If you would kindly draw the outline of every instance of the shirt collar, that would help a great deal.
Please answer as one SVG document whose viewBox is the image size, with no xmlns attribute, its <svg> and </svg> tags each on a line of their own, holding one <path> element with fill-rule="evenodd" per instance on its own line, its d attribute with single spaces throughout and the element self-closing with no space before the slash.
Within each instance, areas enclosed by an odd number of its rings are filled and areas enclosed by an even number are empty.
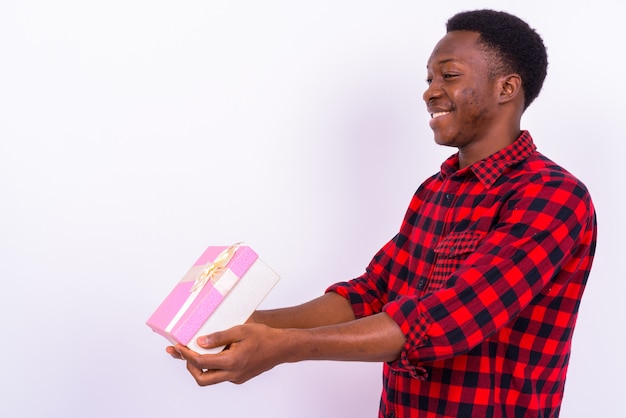
<svg viewBox="0 0 626 418">
<path fill-rule="evenodd" d="M 532 137 L 528 131 L 522 131 L 520 135 L 513 143 L 488 157 L 471 165 L 463 169 L 459 170 L 459 166 L 458 153 L 451 156 L 441 165 L 441 175 L 445 178 L 455 175 L 466 175 L 472 172 L 486 188 L 490 188 L 505 171 L 511 166 L 528 158 L 536 149 Z"/>
</svg>

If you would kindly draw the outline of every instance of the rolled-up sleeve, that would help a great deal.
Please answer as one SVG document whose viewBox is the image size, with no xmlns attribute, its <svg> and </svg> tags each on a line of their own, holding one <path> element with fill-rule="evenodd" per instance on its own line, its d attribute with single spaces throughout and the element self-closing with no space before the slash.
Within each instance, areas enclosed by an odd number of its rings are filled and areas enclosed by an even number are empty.
<svg viewBox="0 0 626 418">
<path fill-rule="evenodd" d="M 334 292 L 346 298 L 351 304 L 355 317 L 359 318 L 382 312 L 383 306 L 387 303 L 388 293 L 388 281 L 389 273 L 393 259 L 392 255 L 396 250 L 398 235 L 397 235 L 382 247 L 373 258 L 367 267 L 365 273 L 359 277 L 349 281 L 336 283 L 328 288 L 325 292 Z"/>
</svg>

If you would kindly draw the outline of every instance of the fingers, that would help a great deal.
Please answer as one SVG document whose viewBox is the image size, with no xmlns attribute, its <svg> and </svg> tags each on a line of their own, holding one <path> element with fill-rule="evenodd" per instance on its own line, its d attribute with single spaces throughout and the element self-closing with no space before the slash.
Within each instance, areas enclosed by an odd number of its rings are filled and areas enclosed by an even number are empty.
<svg viewBox="0 0 626 418">
<path fill-rule="evenodd" d="M 229 372 L 224 370 L 212 369 L 203 369 L 198 367 L 194 362 L 188 361 L 187 364 L 187 369 L 199 386 L 207 386 L 212 385 L 223 382 L 231 381 Z"/>
<path fill-rule="evenodd" d="M 228 362 L 220 354 L 222 353 L 214 354 L 200 354 L 182 345 L 179 344 L 174 347 L 182 359 L 191 364 L 194 368 L 202 370 L 213 370 L 229 368 Z"/>
<path fill-rule="evenodd" d="M 208 354 L 202 355 L 182 345 L 176 345 L 175 349 L 181 358 L 187 362 L 187 369 L 199 386 L 206 386 L 228 381 L 234 381 L 232 369 L 232 362 L 227 358 L 220 354 Z"/>
<path fill-rule="evenodd" d="M 167 354 L 176 359 L 183 360 L 183 359 L 180 353 L 172 346 L 167 346 L 166 349 Z"/>
</svg>

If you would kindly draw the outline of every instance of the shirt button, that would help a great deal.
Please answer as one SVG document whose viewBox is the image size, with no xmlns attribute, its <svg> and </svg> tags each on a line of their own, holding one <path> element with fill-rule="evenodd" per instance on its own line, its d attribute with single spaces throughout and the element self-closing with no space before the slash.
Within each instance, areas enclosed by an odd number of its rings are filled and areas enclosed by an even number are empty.
<svg viewBox="0 0 626 418">
<path fill-rule="evenodd" d="M 453 199 L 453 194 L 448 194 L 450 193 L 446 194 L 446 196 L 445 196 L 448 201 L 449 201 Z"/>
<path fill-rule="evenodd" d="M 425 280 L 424 279 L 420 279 L 418 283 L 418 288 L 421 289 L 423 288 L 425 284 Z"/>
</svg>

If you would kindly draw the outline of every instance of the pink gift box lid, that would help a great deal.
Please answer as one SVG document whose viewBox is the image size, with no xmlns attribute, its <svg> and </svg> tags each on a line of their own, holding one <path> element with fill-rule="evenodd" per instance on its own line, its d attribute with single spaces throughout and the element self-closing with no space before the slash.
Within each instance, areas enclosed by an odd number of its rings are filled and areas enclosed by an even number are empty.
<svg viewBox="0 0 626 418">
<path fill-rule="evenodd" d="M 193 336 L 200 328 L 225 297 L 229 289 L 218 285 L 219 278 L 230 273 L 234 274 L 237 280 L 243 276 L 257 259 L 258 255 L 250 247 L 237 245 L 236 250 L 225 266 L 224 270 L 218 275 L 217 281 L 211 280 L 206 282 L 194 298 L 190 298 L 194 284 L 199 275 L 225 251 L 234 247 L 218 246 L 211 246 L 207 248 L 147 321 L 147 325 L 173 343 L 177 342 L 186 345 Z M 187 306 L 185 312 L 180 311 Z M 175 323 L 171 322 L 178 316 Z"/>
</svg>

